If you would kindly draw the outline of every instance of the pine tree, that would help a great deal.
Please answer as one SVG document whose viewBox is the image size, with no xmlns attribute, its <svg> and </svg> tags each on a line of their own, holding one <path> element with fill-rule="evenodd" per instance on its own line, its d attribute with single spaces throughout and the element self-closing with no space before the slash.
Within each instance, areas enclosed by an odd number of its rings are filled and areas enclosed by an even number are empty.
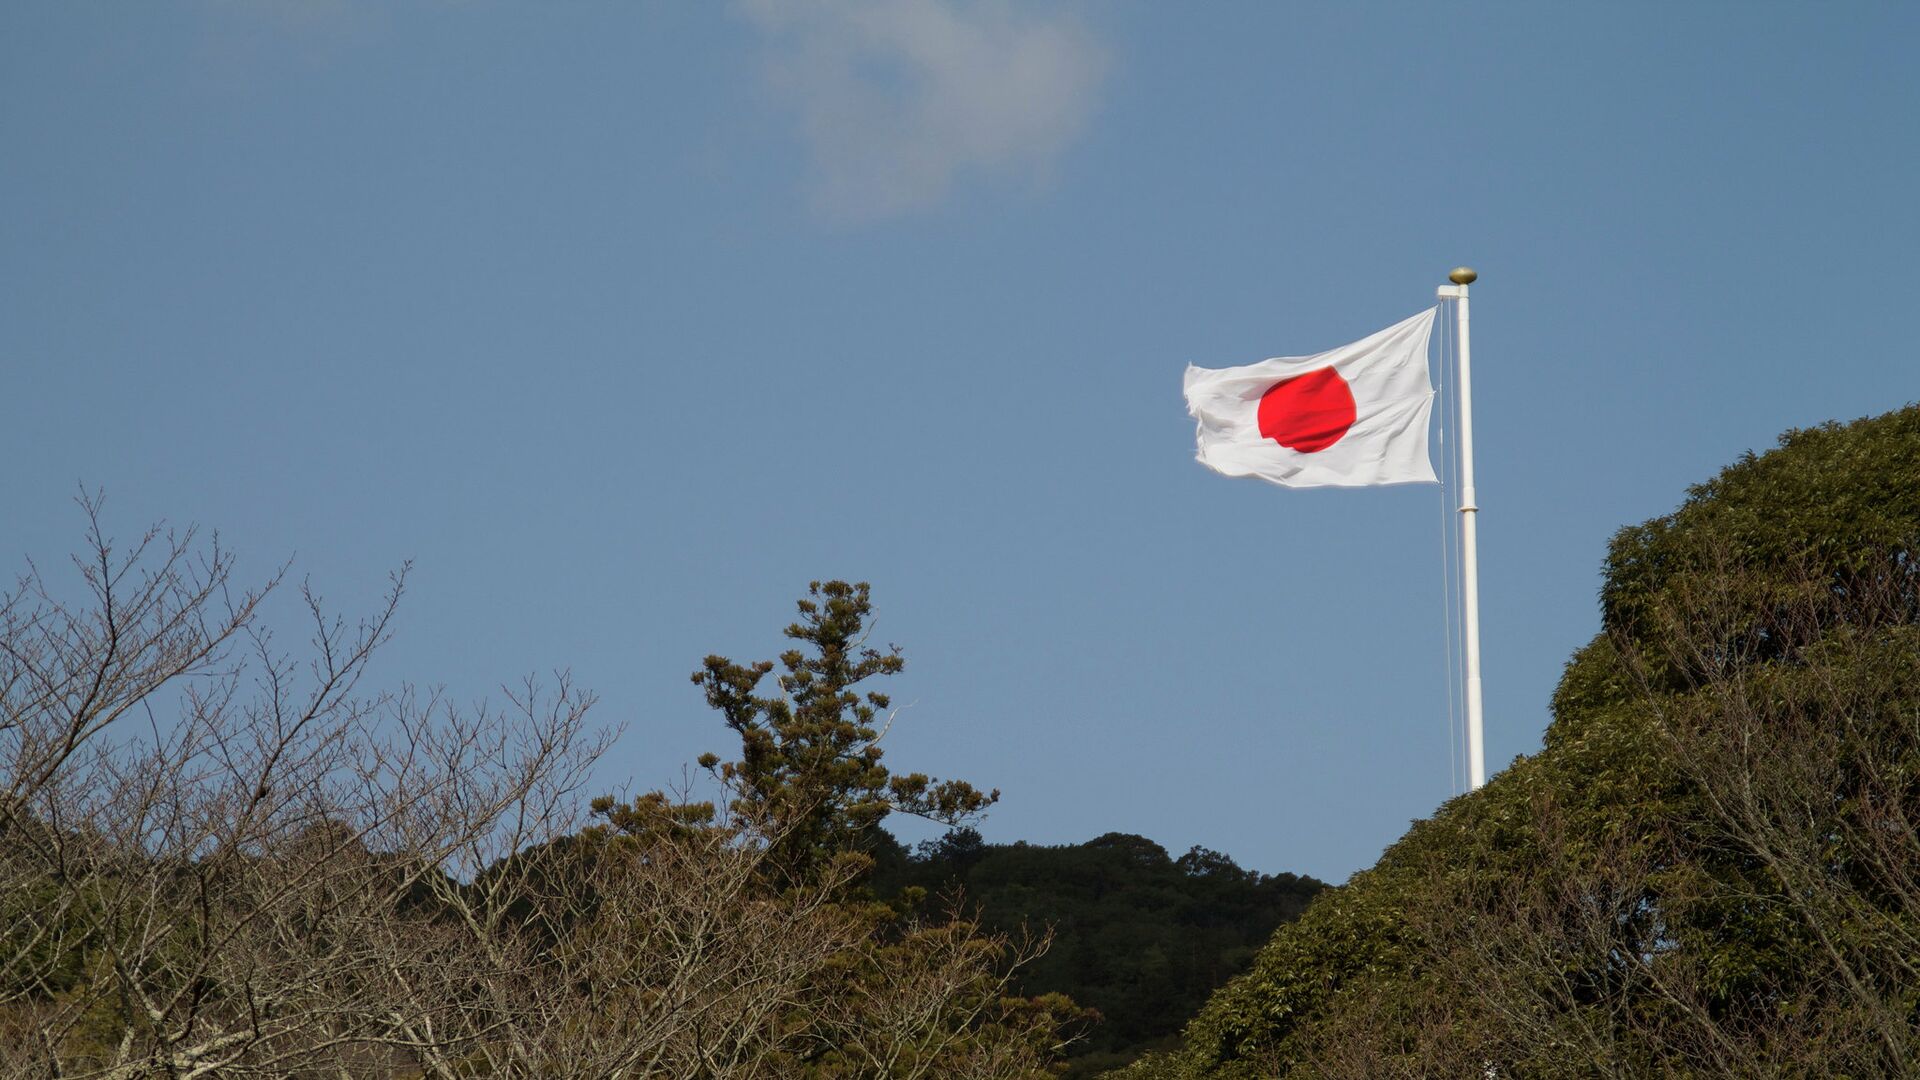
<svg viewBox="0 0 1920 1080">
<path fill-rule="evenodd" d="M 785 628 L 785 636 L 801 644 L 781 654 L 777 695 L 756 692 L 775 665 L 771 660 L 742 664 L 712 654 L 691 677 L 741 740 L 741 758 L 729 762 L 707 753 L 699 761 L 733 793 L 732 810 L 778 840 L 772 865 L 798 881 L 835 858 L 862 850 L 867 836 L 892 812 L 908 813 L 954 827 L 966 823 L 998 799 L 998 791 L 983 792 L 963 781 L 939 781 L 919 772 L 894 776 L 882 762 L 881 740 L 891 719 L 889 696 L 860 685 L 904 670 L 904 660 L 897 645 L 881 650 L 869 645 L 870 589 L 868 583 L 811 582 L 808 597 L 798 601 L 799 621 Z"/>
</svg>

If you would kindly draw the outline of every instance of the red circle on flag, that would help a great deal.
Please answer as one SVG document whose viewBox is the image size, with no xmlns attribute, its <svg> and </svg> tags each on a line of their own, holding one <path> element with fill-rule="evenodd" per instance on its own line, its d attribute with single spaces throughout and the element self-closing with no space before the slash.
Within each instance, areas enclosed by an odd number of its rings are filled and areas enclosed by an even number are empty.
<svg viewBox="0 0 1920 1080">
<path fill-rule="evenodd" d="M 1301 453 L 1314 453 L 1334 445 L 1346 434 L 1356 418 L 1355 402 L 1348 384 L 1331 366 L 1277 382 L 1261 396 L 1257 413 L 1258 430 L 1262 436 Z"/>
</svg>

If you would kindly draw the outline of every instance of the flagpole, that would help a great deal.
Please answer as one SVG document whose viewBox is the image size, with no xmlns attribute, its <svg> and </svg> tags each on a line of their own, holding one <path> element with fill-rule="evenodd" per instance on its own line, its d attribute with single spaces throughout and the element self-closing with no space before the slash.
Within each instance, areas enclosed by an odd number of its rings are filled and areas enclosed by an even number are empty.
<svg viewBox="0 0 1920 1080">
<path fill-rule="evenodd" d="M 1468 286 L 1477 279 L 1477 273 L 1469 267 L 1456 267 L 1448 276 L 1453 287 L 1440 287 L 1438 296 L 1456 300 L 1458 362 L 1461 544 L 1465 686 L 1471 789 L 1481 788 L 1485 782 L 1482 693 L 1480 662 L 1477 550 L 1477 510 L 1473 461 Z"/>
</svg>

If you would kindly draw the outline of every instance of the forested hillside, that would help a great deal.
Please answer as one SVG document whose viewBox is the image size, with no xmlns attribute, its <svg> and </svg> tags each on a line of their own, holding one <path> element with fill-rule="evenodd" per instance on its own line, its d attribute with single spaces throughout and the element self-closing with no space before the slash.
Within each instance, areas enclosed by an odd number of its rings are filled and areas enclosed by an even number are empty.
<svg viewBox="0 0 1920 1080">
<path fill-rule="evenodd" d="M 1570 660 L 1555 696 L 1544 748 L 1418 824 L 1371 869 L 1325 893 L 1263 948 L 1250 971 L 1214 996 L 1186 1030 L 1183 1050 L 1129 1068 L 1128 1078 L 1467 1076 L 1911 1076 L 1920 1051 L 1920 541 L 1920 409 L 1911 407 L 1873 419 L 1788 433 L 1773 452 L 1745 457 L 1691 493 L 1675 513 L 1620 531 L 1606 556 L 1599 634 Z"/>
<path fill-rule="evenodd" d="M 1296 917 L 1325 885 L 1309 877 L 1244 870 L 1222 853 L 1198 847 L 1177 858 L 1147 838 L 1114 832 L 1075 846 L 985 845 L 976 831 L 965 827 L 909 853 L 896 847 L 881 856 L 873 884 L 881 896 L 892 897 L 909 888 L 925 889 L 936 900 L 957 895 L 989 931 L 1005 935 L 1049 927 L 1055 932 L 1050 949 L 1017 974 L 1016 985 L 1024 995 L 1064 994 L 1102 1017 L 1070 1051 L 1075 1075 L 1123 1063 L 1174 1034 L 1213 991 L 1242 970 L 1277 926 Z"/>
</svg>

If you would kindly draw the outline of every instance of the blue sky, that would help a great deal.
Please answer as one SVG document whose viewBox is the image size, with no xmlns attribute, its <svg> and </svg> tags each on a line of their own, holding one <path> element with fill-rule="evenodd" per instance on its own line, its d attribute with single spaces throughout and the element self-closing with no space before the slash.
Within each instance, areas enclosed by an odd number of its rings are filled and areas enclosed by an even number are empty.
<svg viewBox="0 0 1920 1080">
<path fill-rule="evenodd" d="M 839 575 L 873 581 L 882 636 L 906 649 L 888 761 L 1003 789 L 988 839 L 1076 842 L 1113 829 L 1226 851 L 1247 866 L 1344 878 L 1449 795 L 1436 488 L 1293 492 L 1211 475 L 1194 462 L 1180 371 L 1329 349 L 1426 307 L 1451 265 L 1476 265 L 1474 347 L 1489 765 L 1537 748 L 1560 665 L 1595 631 L 1599 563 L 1612 530 L 1673 508 L 1689 485 L 1787 428 L 1881 412 L 1919 397 L 1906 330 L 1920 287 L 1919 9 L 1911 5 L 1297 5 L 866 3 L 616 4 L 202 2 L 12 4 L 0 12 L 1 557 L 53 561 L 78 540 L 77 486 L 103 487 L 121 533 L 158 518 L 217 528 L 257 577 L 286 559 L 343 608 L 363 607 L 404 559 L 417 568 L 383 675 L 479 697 L 527 672 L 568 668 L 626 733 L 604 766 L 607 786 L 669 783 L 700 751 L 731 749 L 686 676 L 707 652 L 768 657 L 808 580 Z"/>
</svg>

